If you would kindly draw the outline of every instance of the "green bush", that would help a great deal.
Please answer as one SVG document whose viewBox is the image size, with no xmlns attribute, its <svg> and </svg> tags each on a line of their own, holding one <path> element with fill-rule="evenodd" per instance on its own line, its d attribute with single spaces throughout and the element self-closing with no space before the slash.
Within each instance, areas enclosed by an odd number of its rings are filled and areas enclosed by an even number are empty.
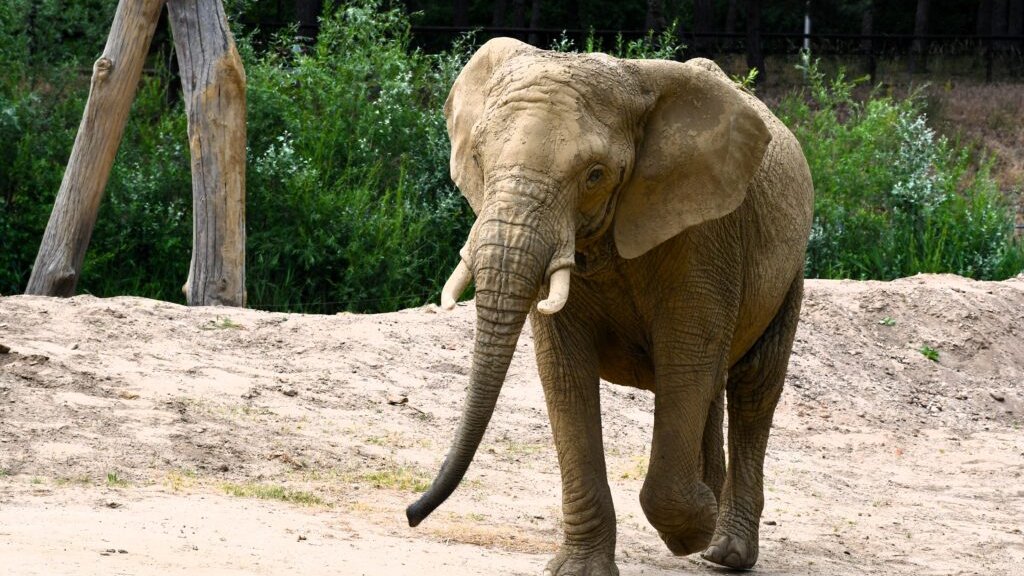
<svg viewBox="0 0 1024 576">
<path fill-rule="evenodd" d="M 448 54 L 429 56 L 410 49 L 408 21 L 399 10 L 380 11 L 374 3 L 345 5 L 325 16 L 316 45 L 306 53 L 290 45 L 290 36 L 283 36 L 269 51 L 257 56 L 245 45 L 249 100 L 248 243 L 248 291 L 253 307 L 323 312 L 342 310 L 378 311 L 418 305 L 435 298 L 452 267 L 471 224 L 471 212 L 448 178 L 449 146 L 442 113 L 443 100 L 469 52 L 461 44 Z"/>
<path fill-rule="evenodd" d="M 14 81 L 7 83 L 0 81 L 0 294 L 18 293 L 24 288 L 52 206 L 54 196 L 59 186 L 84 105 L 85 89 L 73 81 L 62 80 L 55 75 L 46 74 L 28 82 Z"/>
<path fill-rule="evenodd" d="M 972 161 L 971 150 L 936 135 L 927 123 L 918 98 L 897 99 L 875 93 L 862 102 L 852 96 L 856 81 L 847 80 L 842 73 L 828 81 L 806 54 L 803 67 L 810 91 L 788 96 L 776 111 L 801 142 L 812 173 L 815 189 L 815 217 L 808 250 L 806 273 L 808 277 L 875 279 L 891 279 L 923 272 L 949 272 L 980 279 L 1003 279 L 1024 270 L 1024 249 L 1012 239 L 1013 216 L 989 174 L 989 163 Z"/>
</svg>

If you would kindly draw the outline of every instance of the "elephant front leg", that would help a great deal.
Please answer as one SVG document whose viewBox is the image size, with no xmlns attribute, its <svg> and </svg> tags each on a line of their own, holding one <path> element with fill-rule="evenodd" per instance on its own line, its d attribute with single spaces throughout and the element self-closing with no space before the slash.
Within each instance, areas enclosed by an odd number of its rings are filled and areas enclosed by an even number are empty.
<svg viewBox="0 0 1024 576">
<path fill-rule="evenodd" d="M 533 322 L 537 345 L 537 358 L 561 472 L 563 518 L 565 538 L 557 554 L 547 565 L 545 576 L 617 576 L 619 572 L 614 560 L 616 537 L 615 513 L 606 474 L 601 425 L 597 358 L 593 347 L 580 336 L 583 330 L 555 330 L 550 318 Z"/>
<path fill-rule="evenodd" d="M 674 367 L 661 369 L 658 375 L 655 396 L 654 430 L 649 467 L 640 496 L 641 504 L 646 516 L 671 551 L 678 555 L 686 555 L 703 550 L 711 540 L 718 513 L 716 488 L 707 483 L 717 484 L 717 471 L 708 469 L 707 455 L 701 451 L 714 452 L 714 439 L 706 439 L 705 425 L 716 392 L 712 383 L 718 380 L 717 374 L 707 375 L 707 370 Z"/>
</svg>

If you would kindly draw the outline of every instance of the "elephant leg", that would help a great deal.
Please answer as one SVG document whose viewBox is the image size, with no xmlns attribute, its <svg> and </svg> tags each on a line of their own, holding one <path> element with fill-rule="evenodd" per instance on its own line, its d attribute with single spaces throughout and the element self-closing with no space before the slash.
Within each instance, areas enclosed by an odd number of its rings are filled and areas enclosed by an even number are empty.
<svg viewBox="0 0 1024 576">
<path fill-rule="evenodd" d="M 619 572 L 614 560 L 616 537 L 615 513 L 606 474 L 601 423 L 597 352 L 585 335 L 588 331 L 575 326 L 567 326 L 557 317 L 543 317 L 535 313 L 531 321 L 534 328 L 537 359 L 561 471 L 564 541 L 556 555 L 547 565 L 545 576 L 617 576 Z"/>
<path fill-rule="evenodd" d="M 718 512 L 716 494 L 704 479 L 715 480 L 705 475 L 702 451 L 705 446 L 703 435 L 716 391 L 712 383 L 721 379 L 716 375 L 708 376 L 706 366 L 691 370 L 662 369 L 656 378 L 654 430 L 649 468 L 640 496 L 641 505 L 649 521 L 672 552 L 678 555 L 690 554 L 705 549 L 712 536 Z"/>
<path fill-rule="evenodd" d="M 716 395 L 710 406 L 704 430 L 702 444 L 703 481 L 712 491 L 716 498 L 720 501 L 723 486 L 725 481 L 726 467 L 724 448 L 723 423 L 724 419 L 725 392 L 724 386 Z"/>
<path fill-rule="evenodd" d="M 774 411 L 782 390 L 798 319 L 802 294 L 803 278 L 799 277 L 793 283 L 779 312 L 754 346 L 730 371 L 727 386 L 729 429 L 728 439 L 729 461 L 718 521 L 712 542 L 702 556 L 707 560 L 736 569 L 745 569 L 753 566 L 758 556 L 759 523 L 764 501 L 763 488 L 763 463 Z"/>
</svg>

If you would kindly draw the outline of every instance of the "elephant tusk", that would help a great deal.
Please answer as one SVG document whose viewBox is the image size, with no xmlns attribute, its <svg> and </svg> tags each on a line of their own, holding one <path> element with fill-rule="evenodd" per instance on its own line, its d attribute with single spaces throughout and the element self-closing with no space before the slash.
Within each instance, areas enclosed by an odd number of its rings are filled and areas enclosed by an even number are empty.
<svg viewBox="0 0 1024 576">
<path fill-rule="evenodd" d="M 452 310 L 455 306 L 458 298 L 468 285 L 472 278 L 472 274 L 468 266 L 461 258 L 459 263 L 443 287 L 441 294 L 441 308 L 446 311 Z"/>
<path fill-rule="evenodd" d="M 571 272 L 570 268 L 566 267 L 557 270 L 552 274 L 549 283 L 549 287 L 548 298 L 537 303 L 537 310 L 542 313 L 548 315 L 553 314 L 561 310 L 564 306 L 568 298 L 570 282 Z"/>
</svg>

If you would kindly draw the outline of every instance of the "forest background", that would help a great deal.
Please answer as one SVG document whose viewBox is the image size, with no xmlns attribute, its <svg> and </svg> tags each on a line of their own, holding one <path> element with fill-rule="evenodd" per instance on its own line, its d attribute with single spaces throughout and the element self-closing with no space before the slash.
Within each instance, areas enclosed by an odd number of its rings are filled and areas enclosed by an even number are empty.
<svg viewBox="0 0 1024 576">
<path fill-rule="evenodd" d="M 888 279 L 923 272 L 949 272 L 984 279 L 1006 278 L 1024 270 L 1024 249 L 1015 234 L 1014 214 L 1024 173 L 1021 0 L 919 0 L 915 3 L 722 0 L 623 2 L 580 0 L 558 3 L 542 0 L 325 3 L 307 0 L 226 0 L 226 7 L 248 77 L 247 284 L 250 307 L 304 312 L 381 311 L 419 305 L 436 296 L 472 223 L 472 213 L 448 179 L 448 142 L 441 109 L 451 83 L 475 47 L 495 34 L 515 35 L 545 48 L 606 51 L 625 57 L 714 57 L 739 83 L 765 100 L 796 134 L 805 149 L 816 184 L 816 215 L 807 262 L 808 276 Z M 101 53 L 117 0 L 6 0 L 0 7 L 0 221 L 0 295 L 23 291 L 73 142 L 87 94 L 91 62 Z M 161 23 L 113 170 L 78 289 L 99 296 L 130 294 L 180 302 L 191 249 L 191 189 L 183 102 L 166 21 Z M 812 22 L 811 51 L 802 50 L 805 18 Z"/>
</svg>

